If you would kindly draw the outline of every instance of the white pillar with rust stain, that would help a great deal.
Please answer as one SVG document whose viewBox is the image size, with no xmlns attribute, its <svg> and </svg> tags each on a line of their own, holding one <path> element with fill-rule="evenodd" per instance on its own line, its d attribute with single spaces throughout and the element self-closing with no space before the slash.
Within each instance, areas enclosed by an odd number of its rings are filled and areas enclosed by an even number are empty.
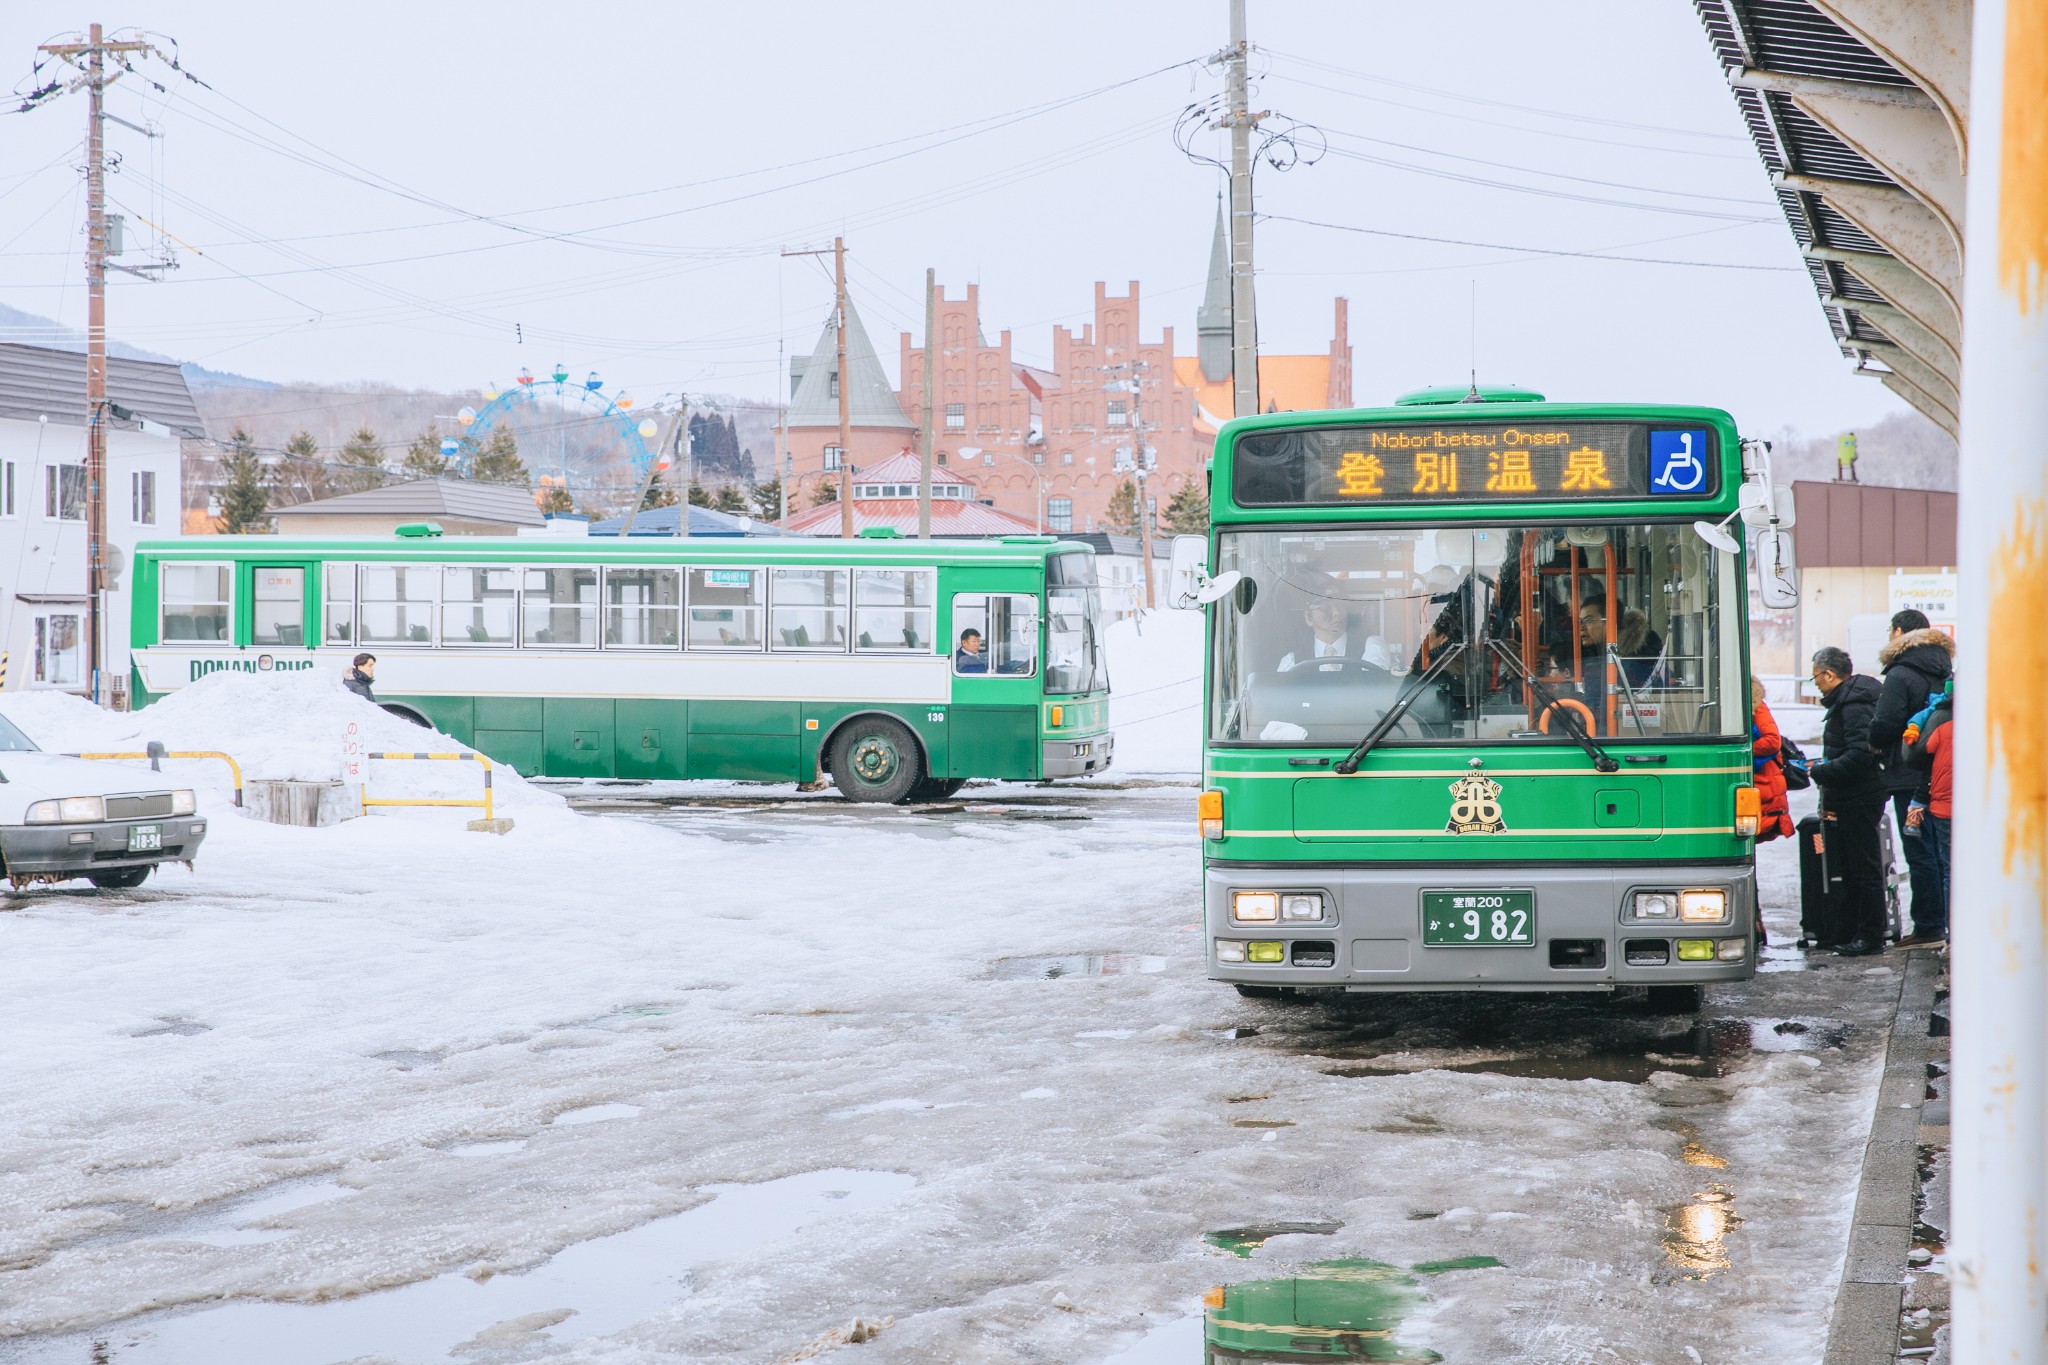
<svg viewBox="0 0 2048 1365">
<path fill-rule="evenodd" d="M 2048 0 L 1977 0 L 1973 41 L 1961 427 L 1960 570 L 1966 589 L 1959 619 L 1959 689 L 1952 842 L 1953 1193 L 1952 1267 L 1954 1359 L 1972 1364 L 2048 1361 L 2048 977 Z"/>
</svg>

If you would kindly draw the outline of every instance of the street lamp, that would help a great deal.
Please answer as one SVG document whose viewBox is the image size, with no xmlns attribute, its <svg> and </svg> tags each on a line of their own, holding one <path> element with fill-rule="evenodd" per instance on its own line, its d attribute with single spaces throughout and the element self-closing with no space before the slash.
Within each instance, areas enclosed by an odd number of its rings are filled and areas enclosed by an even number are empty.
<svg viewBox="0 0 2048 1365">
<path fill-rule="evenodd" d="M 1037 509 L 1036 525 L 1038 534 L 1045 535 L 1045 500 L 1041 467 L 1019 455 L 1005 452 L 995 452 L 1001 458 L 1012 460 L 1024 465 L 1031 473 L 1034 485 Z"/>
</svg>

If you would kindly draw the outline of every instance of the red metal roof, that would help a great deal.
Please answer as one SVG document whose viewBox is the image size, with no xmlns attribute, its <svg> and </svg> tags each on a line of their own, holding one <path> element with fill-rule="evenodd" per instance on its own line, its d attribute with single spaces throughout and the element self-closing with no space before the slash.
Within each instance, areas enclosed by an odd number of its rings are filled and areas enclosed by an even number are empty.
<svg viewBox="0 0 2048 1365">
<path fill-rule="evenodd" d="M 934 498 L 931 509 L 932 533 L 939 536 L 990 536 L 1035 534 L 1038 528 L 1033 523 L 977 502 Z M 874 527 L 890 527 L 907 536 L 916 536 L 918 525 L 918 502 L 914 499 L 857 499 L 853 501 L 855 532 Z M 840 504 L 830 503 L 792 515 L 782 526 L 786 534 L 826 537 L 838 537 L 842 525 Z"/>
</svg>

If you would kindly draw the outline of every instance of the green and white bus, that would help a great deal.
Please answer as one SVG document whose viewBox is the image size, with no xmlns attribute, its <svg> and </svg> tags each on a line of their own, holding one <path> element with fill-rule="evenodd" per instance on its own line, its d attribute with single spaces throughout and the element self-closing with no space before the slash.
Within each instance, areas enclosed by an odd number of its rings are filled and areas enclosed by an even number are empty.
<svg viewBox="0 0 2048 1365">
<path fill-rule="evenodd" d="M 141 544 L 135 555 L 131 694 L 138 708 L 216 670 L 347 669 L 358 650 L 377 654 L 379 699 L 386 709 L 439 729 L 524 774 L 554 777 L 815 782 L 828 775 L 850 799 L 887 802 L 948 796 L 970 777 L 1031 780 L 1101 773 L 1113 758 L 1094 566 L 1088 547 L 1043 536 L 963 543 L 866 536 L 853 540 L 442 537 L 430 522 L 381 538 L 198 537 Z"/>
<path fill-rule="evenodd" d="M 1208 603 L 1205 786 L 1201 799 L 1209 973 L 1254 995 L 1320 987 L 1353 991 L 1599 991 L 1648 986 L 1669 1007 L 1697 1003 L 1700 983 L 1748 978 L 1754 969 L 1756 791 L 1752 784 L 1745 564 L 1729 523 L 1773 524 L 1767 446 L 1740 441 L 1730 416 L 1715 409 L 1550 403 L 1520 390 L 1409 394 L 1388 409 L 1264 415 L 1227 424 L 1213 456 L 1211 537 L 1176 543 L 1176 594 Z"/>
</svg>

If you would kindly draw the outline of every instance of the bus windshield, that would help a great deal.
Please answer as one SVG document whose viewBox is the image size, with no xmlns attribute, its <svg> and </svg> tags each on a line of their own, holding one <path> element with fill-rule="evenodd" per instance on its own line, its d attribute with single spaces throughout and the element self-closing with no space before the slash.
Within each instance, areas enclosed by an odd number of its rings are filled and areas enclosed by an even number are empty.
<svg viewBox="0 0 2048 1365">
<path fill-rule="evenodd" d="M 1588 733 L 1615 741 L 1747 737 L 1749 708 L 1741 678 L 1736 565 L 1680 523 L 1394 527 L 1228 532 L 1221 535 L 1217 571 L 1238 570 L 1245 578 L 1219 603 L 1213 660 L 1211 738 L 1219 743 L 1355 746 L 1408 690 L 1416 692 L 1381 747 L 1436 742 L 1571 743 L 1570 727 L 1556 712 L 1567 707 Z"/>
<path fill-rule="evenodd" d="M 1051 586 L 1047 593 L 1047 655 L 1044 690 L 1050 694 L 1078 694 L 1102 690 L 1107 684 L 1101 657 L 1101 616 L 1098 590 L 1091 586 Z"/>
</svg>

